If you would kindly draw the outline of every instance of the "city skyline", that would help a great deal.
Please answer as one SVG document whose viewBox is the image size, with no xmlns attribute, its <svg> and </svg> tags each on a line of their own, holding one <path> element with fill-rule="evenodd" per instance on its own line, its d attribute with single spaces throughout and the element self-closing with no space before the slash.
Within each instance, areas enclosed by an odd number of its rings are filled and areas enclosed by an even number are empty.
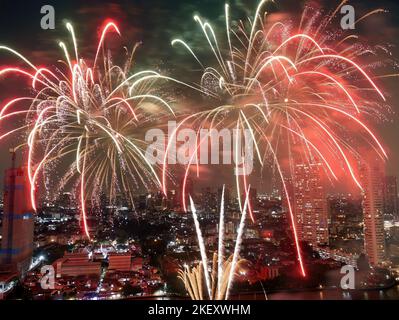
<svg viewBox="0 0 399 320">
<path fill-rule="evenodd" d="M 95 4 L 53 2 L 42 6 L 30 3 L 25 8 L 35 8 L 30 16 L 0 19 L 0 27 L 10 32 L 0 39 L 0 141 L 5 151 L 0 159 L 0 176 L 4 181 L 0 203 L 0 300 L 263 300 L 309 299 L 314 300 L 399 300 L 399 151 L 396 147 L 397 72 L 399 26 L 392 16 L 399 7 L 392 1 L 338 1 L 334 4 L 321 0 L 297 1 L 233 0 L 229 3 L 185 2 L 95 0 Z M 20 0 L 1 3 L 0 9 L 21 7 Z"/>
</svg>

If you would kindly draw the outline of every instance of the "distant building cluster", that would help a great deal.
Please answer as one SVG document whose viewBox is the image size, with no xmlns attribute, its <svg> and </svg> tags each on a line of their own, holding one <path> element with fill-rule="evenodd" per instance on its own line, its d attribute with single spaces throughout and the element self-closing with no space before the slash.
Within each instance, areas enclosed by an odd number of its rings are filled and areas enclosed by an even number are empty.
<svg viewBox="0 0 399 320">
<path fill-rule="evenodd" d="M 353 206 L 354 200 L 344 196 L 332 200 L 338 200 L 341 205 L 334 208 L 334 203 L 330 207 L 325 187 L 326 183 L 322 181 L 323 169 L 322 164 L 295 164 L 293 178 L 286 181 L 287 188 L 297 229 L 298 237 L 301 241 L 305 241 L 315 247 L 320 247 L 328 246 L 332 238 L 343 231 L 345 231 L 344 239 L 359 239 L 360 233 L 364 241 L 364 251 L 371 266 L 382 266 L 387 263 L 386 240 L 384 221 L 399 221 L 398 203 L 397 180 L 395 176 L 386 176 L 384 164 L 380 159 L 371 159 L 359 166 L 361 184 L 363 189 L 360 199 L 360 207 Z M 352 204 L 351 208 L 346 208 L 341 204 L 348 201 Z M 285 211 L 289 210 L 287 203 L 288 199 L 284 197 Z"/>
</svg>

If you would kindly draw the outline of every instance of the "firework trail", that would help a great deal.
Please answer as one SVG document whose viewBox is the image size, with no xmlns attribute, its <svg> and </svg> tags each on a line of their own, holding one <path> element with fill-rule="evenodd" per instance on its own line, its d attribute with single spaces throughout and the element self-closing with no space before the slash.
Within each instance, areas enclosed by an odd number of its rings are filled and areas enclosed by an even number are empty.
<svg viewBox="0 0 399 320">
<path fill-rule="evenodd" d="M 224 201 L 225 190 L 225 186 L 223 186 L 222 192 L 222 196 L 220 210 L 219 228 L 218 255 L 218 278 L 217 289 L 219 293 L 221 292 L 222 278 L 223 266 L 224 254 L 223 250 L 224 246 L 224 235 L 225 231 L 224 224 L 225 204 L 224 206 L 225 200 Z"/>
<path fill-rule="evenodd" d="M 57 192 L 68 186 L 78 189 L 84 232 L 89 237 L 86 202 L 98 198 L 100 191 L 108 194 L 110 199 L 114 199 L 118 191 L 126 194 L 133 204 L 134 190 L 140 187 L 160 186 L 161 182 L 155 169 L 145 157 L 145 149 L 144 132 L 166 117 L 175 115 L 171 105 L 161 96 L 157 80 L 163 77 L 156 72 L 148 70 L 130 74 L 134 61 L 134 55 L 138 45 L 131 50 L 124 48 L 123 62 L 120 66 L 114 62 L 110 51 L 106 47 L 106 38 L 113 34 L 122 35 L 115 22 L 108 22 L 102 30 L 95 56 L 92 60 L 84 59 L 79 55 L 77 40 L 72 25 L 67 22 L 66 26 L 71 35 L 75 54 L 72 59 L 65 42 L 59 44 L 65 56 L 64 71 L 38 67 L 18 52 L 8 47 L 0 46 L 0 50 L 13 54 L 28 66 L 28 70 L 15 67 L 8 67 L 0 69 L 0 76 L 22 75 L 31 80 L 32 97 L 20 97 L 9 101 L 1 108 L 0 120 L 24 116 L 23 125 L 1 135 L 0 140 L 27 131 L 27 137 L 21 146 L 28 146 L 27 162 L 31 189 L 31 202 L 36 212 L 36 192 L 40 181 L 44 180 L 46 190 L 50 190 L 50 180 L 56 187 Z M 12 110 L 23 105 L 25 110 L 17 111 Z M 65 172 L 60 177 L 56 172 Z"/>
<path fill-rule="evenodd" d="M 206 285 L 208 292 L 209 297 L 211 297 L 211 288 L 209 275 L 208 270 L 208 264 L 206 251 L 205 246 L 205 242 L 203 238 L 199 223 L 198 218 L 194 204 L 192 199 L 190 195 L 190 203 L 194 221 L 195 226 L 199 245 L 202 262 L 202 265 L 204 270 Z"/>
<path fill-rule="evenodd" d="M 227 285 L 226 296 L 226 301 L 229 297 L 230 291 L 234 278 L 236 267 L 239 260 L 239 255 L 241 247 L 243 233 L 245 225 L 245 222 L 247 218 L 248 205 L 249 201 L 249 193 L 248 191 L 246 198 L 243 210 L 242 212 L 240 224 L 238 229 L 236 242 L 233 255 L 231 268 L 228 279 Z M 250 186 L 249 185 L 248 190 L 250 190 Z"/>
<path fill-rule="evenodd" d="M 224 200 L 225 186 L 223 186 L 220 214 L 218 248 L 218 252 L 213 254 L 212 267 L 212 271 L 209 275 L 208 266 L 208 260 L 206 252 L 205 243 L 199 223 L 195 204 L 190 196 L 190 205 L 193 216 L 201 258 L 201 262 L 195 267 L 191 269 L 186 265 L 179 272 L 179 278 L 183 281 L 184 285 L 192 300 L 204 300 L 203 278 L 205 275 L 205 283 L 207 295 L 210 300 L 228 300 L 237 267 L 243 260 L 239 258 L 244 227 L 247 216 L 248 194 L 245 201 L 244 210 L 242 214 L 233 255 L 225 260 L 224 255 Z"/>
<path fill-rule="evenodd" d="M 204 295 L 204 286 L 203 277 L 204 269 L 201 261 L 198 265 L 190 269 L 186 264 L 182 269 L 178 271 L 178 276 L 184 284 L 185 288 L 189 295 L 192 300 L 205 300 Z M 216 271 L 219 259 L 217 253 L 214 253 L 213 258 L 212 272 L 211 283 L 211 296 L 210 300 L 227 300 L 228 298 L 227 293 L 228 281 L 232 268 L 232 257 L 230 257 L 226 260 L 224 260 L 222 266 L 223 266 L 222 273 L 217 276 Z M 236 268 L 242 263 L 246 260 L 237 260 Z M 216 289 L 219 282 L 221 283 L 220 289 Z"/>
<path fill-rule="evenodd" d="M 188 116 L 180 122 L 180 126 L 187 125 L 198 129 L 207 128 L 236 128 L 249 129 L 255 143 L 255 155 L 263 170 L 269 168 L 278 171 L 288 203 L 288 207 L 297 253 L 302 275 L 306 276 L 291 202 L 285 181 L 292 176 L 292 168 L 295 163 L 321 163 L 330 182 L 349 175 L 357 188 L 362 189 L 357 172 L 357 164 L 364 156 L 359 147 L 363 145 L 383 159 L 387 159 L 387 153 L 376 135 L 368 125 L 371 120 L 386 120 L 386 98 L 377 84 L 378 80 L 386 76 L 374 76 L 371 69 L 392 64 L 392 60 L 376 61 L 385 49 L 380 46 L 372 47 L 356 42 L 357 36 L 345 33 L 348 31 L 330 29 L 333 21 L 345 1 L 339 4 L 338 8 L 324 19 L 318 9 L 307 6 L 297 27 L 283 21 L 269 22 L 269 15 L 264 12 L 271 1 L 261 0 L 253 18 L 235 23 L 231 21 L 229 4 L 225 6 L 225 39 L 221 41 L 218 34 L 209 22 L 196 15 L 193 19 L 197 22 L 209 50 L 205 53 L 206 61 L 213 60 L 208 66 L 201 57 L 205 52 L 198 52 L 182 39 L 173 40 L 172 45 L 188 52 L 201 69 L 197 87 L 202 91 L 205 108 Z M 244 175 L 241 180 L 236 174 L 237 195 L 242 212 L 241 190 L 247 197 L 249 180 Z M 163 167 L 162 183 L 165 193 L 167 183 L 166 162 Z M 197 153 L 201 146 L 200 142 L 188 166 L 197 164 Z M 379 13 L 384 10 L 375 10 L 358 19 L 357 24 L 370 15 Z M 249 215 L 254 219 L 250 204 L 248 204 Z"/>
</svg>

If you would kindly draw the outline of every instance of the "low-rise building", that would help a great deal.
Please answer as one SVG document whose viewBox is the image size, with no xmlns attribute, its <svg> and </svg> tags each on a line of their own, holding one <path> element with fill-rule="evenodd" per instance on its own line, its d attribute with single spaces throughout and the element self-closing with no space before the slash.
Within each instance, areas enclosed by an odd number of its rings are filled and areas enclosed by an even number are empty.
<svg viewBox="0 0 399 320">
<path fill-rule="evenodd" d="M 109 270 L 124 271 L 131 271 L 132 269 L 132 255 L 129 253 L 117 254 L 119 253 L 112 253 L 108 255 L 109 266 L 108 268 Z"/>
<path fill-rule="evenodd" d="M 57 260 L 54 265 L 56 272 L 57 278 L 65 276 L 71 276 L 92 275 L 96 275 L 100 276 L 101 272 L 101 262 L 94 262 L 89 259 L 87 254 L 81 253 L 76 254 L 72 254 L 66 253 L 64 257 Z"/>
</svg>

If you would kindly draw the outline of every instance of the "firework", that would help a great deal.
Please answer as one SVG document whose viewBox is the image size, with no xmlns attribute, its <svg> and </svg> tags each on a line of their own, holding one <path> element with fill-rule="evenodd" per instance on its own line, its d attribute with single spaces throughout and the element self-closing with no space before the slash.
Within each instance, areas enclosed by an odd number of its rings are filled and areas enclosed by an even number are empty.
<svg viewBox="0 0 399 320">
<path fill-rule="evenodd" d="M 234 251 L 232 256 L 225 260 L 224 255 L 224 200 L 225 186 L 223 186 L 221 202 L 219 228 L 218 251 L 213 254 L 212 267 L 211 275 L 208 269 L 208 261 L 206 251 L 205 244 L 199 224 L 198 218 L 195 206 L 190 196 L 190 204 L 195 226 L 201 257 L 201 262 L 196 266 L 191 269 L 186 265 L 179 272 L 179 277 L 183 283 L 192 300 L 203 300 L 207 298 L 211 300 L 228 300 L 234 278 L 237 268 L 244 260 L 240 259 L 239 255 L 241 247 L 243 232 L 247 215 L 248 198 L 247 196 L 242 213 L 235 246 Z M 203 295 L 206 290 L 206 296 Z"/>
<path fill-rule="evenodd" d="M 66 26 L 71 35 L 74 50 L 73 59 L 64 42 L 59 43 L 65 57 L 61 67 L 54 70 L 38 67 L 16 51 L 1 45 L 0 50 L 16 55 L 30 68 L 26 70 L 10 66 L 0 70 L 0 75 L 21 74 L 31 80 L 32 97 L 22 97 L 11 100 L 2 107 L 0 114 L 0 120 L 24 116 L 23 125 L 1 135 L 1 139 L 22 132 L 28 132 L 27 137 L 20 146 L 28 146 L 28 169 L 31 188 L 31 203 L 36 212 L 36 192 L 40 182 L 44 181 L 47 192 L 54 184 L 57 195 L 63 189 L 69 186 L 77 190 L 81 208 L 84 232 L 89 238 L 86 203 L 90 201 L 95 202 L 101 192 L 106 194 L 113 200 L 118 192 L 125 194 L 133 204 L 133 190 L 143 186 L 148 189 L 152 186 L 160 187 L 161 183 L 156 170 L 145 157 L 145 149 L 144 132 L 161 121 L 164 116 L 175 115 L 172 107 L 162 96 L 156 82 L 157 78 L 162 76 L 152 70 L 130 73 L 135 60 L 134 55 L 138 45 L 131 50 L 124 48 L 123 55 L 123 63 L 117 64 L 106 46 L 106 39 L 113 33 L 120 36 L 120 31 L 114 22 L 108 22 L 102 30 L 94 59 L 85 59 L 79 55 L 78 45 L 73 26 L 67 22 Z M 25 107 L 23 111 L 12 111 L 21 105 Z"/>
<path fill-rule="evenodd" d="M 222 268 L 223 266 L 222 273 L 216 274 L 217 267 L 219 260 L 217 253 L 214 253 L 212 263 L 212 273 L 210 286 L 211 288 L 210 296 L 209 300 L 227 300 L 228 296 L 227 294 L 228 290 L 229 276 L 232 271 L 232 256 L 222 262 Z M 201 261 L 198 265 L 190 269 L 186 264 L 183 269 L 179 270 L 179 278 L 183 283 L 187 292 L 192 300 L 206 300 L 206 295 L 204 295 L 204 286 L 203 279 L 204 269 Z M 241 259 L 237 261 L 236 267 L 245 261 Z M 220 275 L 220 278 L 216 277 Z M 218 288 L 219 283 L 220 287 Z"/>
<path fill-rule="evenodd" d="M 225 36 L 222 41 L 212 25 L 198 16 L 193 17 L 199 26 L 209 50 L 207 58 L 211 55 L 214 63 L 208 64 L 201 59 L 202 52 L 198 52 L 182 39 L 173 40 L 172 45 L 188 52 L 201 69 L 198 86 L 204 94 L 204 104 L 210 106 L 185 118 L 181 123 L 200 129 L 205 127 L 241 128 L 249 129 L 255 142 L 256 156 L 262 168 L 272 168 L 281 179 L 288 206 L 298 259 L 303 277 L 305 273 L 290 196 L 285 182 L 291 175 L 291 168 L 295 162 L 323 163 L 326 175 L 332 182 L 342 176 L 350 176 L 355 186 L 362 189 L 355 164 L 364 156 L 358 145 L 365 145 L 385 161 L 387 154 L 377 137 L 365 122 L 371 119 L 384 119 L 385 104 L 386 98 L 377 84 L 378 78 L 372 74 L 372 67 L 383 64 L 375 61 L 382 50 L 382 46 L 373 47 L 360 44 L 355 41 L 358 37 L 339 30 L 330 30 L 331 23 L 345 1 L 340 4 L 337 9 L 325 18 L 321 18 L 320 13 L 307 6 L 297 28 L 282 21 L 270 23 L 265 9 L 270 1 L 261 0 L 252 19 L 231 23 L 229 4 L 225 6 Z M 239 204 L 242 211 L 241 191 L 248 196 L 248 181 L 244 174 L 242 180 L 236 174 L 236 185 Z M 166 165 L 164 165 L 162 181 L 165 191 L 166 181 Z M 196 164 L 196 153 L 185 171 L 188 176 L 190 164 Z M 368 16 L 383 11 L 375 10 L 358 20 L 357 24 Z M 375 59 L 366 65 L 361 61 Z M 249 203 L 249 214 L 254 218 Z M 197 150 L 202 145 L 199 140 Z"/>
</svg>

